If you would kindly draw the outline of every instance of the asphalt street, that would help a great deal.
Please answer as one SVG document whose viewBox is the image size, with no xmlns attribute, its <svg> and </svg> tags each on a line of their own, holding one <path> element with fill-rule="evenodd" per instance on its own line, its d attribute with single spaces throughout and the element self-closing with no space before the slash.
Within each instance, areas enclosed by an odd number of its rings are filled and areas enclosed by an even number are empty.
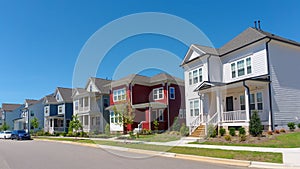
<svg viewBox="0 0 300 169">
<path fill-rule="evenodd" d="M 155 168 L 164 169 L 182 169 L 186 168 L 193 169 L 241 169 L 244 167 L 236 167 L 188 160 L 184 160 L 165 157 L 158 156 L 143 158 L 134 158 L 143 156 L 142 154 L 136 153 L 120 152 L 116 153 L 98 148 L 88 147 L 61 143 L 37 141 L 32 140 L 30 141 L 0 140 L 0 169 L 117 169 L 151 169 Z"/>
</svg>

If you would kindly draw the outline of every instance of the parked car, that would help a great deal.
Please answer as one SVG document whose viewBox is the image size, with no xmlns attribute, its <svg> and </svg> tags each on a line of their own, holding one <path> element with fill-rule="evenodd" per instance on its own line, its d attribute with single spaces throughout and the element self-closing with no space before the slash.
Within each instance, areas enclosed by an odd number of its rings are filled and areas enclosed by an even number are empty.
<svg viewBox="0 0 300 169">
<path fill-rule="evenodd" d="M 25 130 L 13 130 L 11 134 L 11 139 L 14 140 L 12 139 L 23 140 L 27 140 L 31 139 L 30 135 L 28 132 L 27 134 Z"/>
<path fill-rule="evenodd" d="M 3 139 L 7 139 L 11 138 L 11 131 L 3 131 L 1 132 L 0 133 L 0 138 Z"/>
</svg>

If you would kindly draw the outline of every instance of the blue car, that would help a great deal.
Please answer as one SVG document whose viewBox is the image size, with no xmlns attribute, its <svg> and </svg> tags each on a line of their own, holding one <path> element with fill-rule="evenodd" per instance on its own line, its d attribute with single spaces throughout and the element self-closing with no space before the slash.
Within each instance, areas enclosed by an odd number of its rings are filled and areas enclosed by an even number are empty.
<svg viewBox="0 0 300 169">
<path fill-rule="evenodd" d="M 31 139 L 30 135 L 28 132 L 27 134 L 25 130 L 13 130 L 11 134 L 11 139 L 14 140 L 12 139 L 23 140 L 27 140 Z"/>
</svg>

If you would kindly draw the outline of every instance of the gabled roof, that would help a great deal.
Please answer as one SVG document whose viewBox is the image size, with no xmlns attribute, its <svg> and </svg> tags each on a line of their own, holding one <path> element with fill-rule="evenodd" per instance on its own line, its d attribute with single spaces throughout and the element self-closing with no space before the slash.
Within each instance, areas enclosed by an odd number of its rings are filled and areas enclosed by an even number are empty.
<svg viewBox="0 0 300 169">
<path fill-rule="evenodd" d="M 109 85 L 112 81 L 107 79 L 92 77 L 90 77 L 85 87 L 87 90 L 89 82 L 92 81 L 97 88 L 101 93 L 109 94 L 110 85 Z"/>
<path fill-rule="evenodd" d="M 57 103 L 57 101 L 54 96 L 54 93 L 50 94 L 44 97 L 44 103 L 48 103 L 48 104 L 52 103 L 53 104 Z"/>
<path fill-rule="evenodd" d="M 2 103 L 2 110 L 8 112 L 10 112 L 20 107 L 21 106 L 23 105 L 21 104 L 14 104 L 6 103 Z"/>
<path fill-rule="evenodd" d="M 72 95 L 72 90 L 74 89 L 70 88 L 57 87 L 56 92 L 55 92 L 56 94 L 58 90 L 64 102 L 73 102 Z"/>
<path fill-rule="evenodd" d="M 38 100 L 32 99 L 25 99 L 25 103 L 29 104 L 27 105 L 29 106 L 34 104 L 38 102 Z"/>
<path fill-rule="evenodd" d="M 195 48 L 198 49 L 206 54 L 210 54 L 219 56 L 221 57 L 227 54 L 243 47 L 259 41 L 268 38 L 286 43 L 292 44 L 300 47 L 300 43 L 286 38 L 281 37 L 265 31 L 258 29 L 250 27 L 249 27 L 220 48 L 219 49 L 215 49 L 210 47 L 193 44 L 190 46 Z M 184 59 L 184 60 L 182 64 L 183 65 L 195 59 L 190 60 L 188 54 Z M 191 50 L 192 48 L 188 49 Z M 197 57 L 198 58 L 201 56 Z"/>
<path fill-rule="evenodd" d="M 170 75 L 166 73 L 161 73 L 154 76 L 150 77 L 145 76 L 136 74 L 132 74 L 118 80 L 116 80 L 112 82 L 112 86 L 115 87 L 120 85 L 129 84 L 129 83 L 145 85 L 149 86 L 154 85 L 158 83 L 165 82 L 170 82 L 184 84 L 184 81 L 181 79 Z"/>
</svg>

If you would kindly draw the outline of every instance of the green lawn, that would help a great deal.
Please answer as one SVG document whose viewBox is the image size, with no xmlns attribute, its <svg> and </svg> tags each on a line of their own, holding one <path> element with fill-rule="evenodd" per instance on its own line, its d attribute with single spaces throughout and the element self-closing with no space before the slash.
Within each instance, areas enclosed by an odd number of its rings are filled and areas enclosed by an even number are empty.
<svg viewBox="0 0 300 169">
<path fill-rule="evenodd" d="M 181 139 L 181 136 L 180 135 L 176 135 L 168 134 L 162 133 L 164 134 L 160 134 L 144 135 L 139 135 L 139 138 L 136 138 L 137 141 L 156 142 L 167 142 L 179 140 Z"/>
<path fill-rule="evenodd" d="M 275 135 L 275 137 L 269 140 L 262 142 L 253 144 L 249 143 L 245 143 L 241 142 L 242 143 L 232 143 L 224 141 L 225 142 L 218 142 L 208 141 L 201 143 L 199 143 L 195 142 L 190 144 L 198 144 L 217 145 L 236 146 L 241 146 L 260 147 L 281 148 L 299 148 L 300 146 L 300 132 L 294 132 L 296 133 L 291 133 L 285 134 Z"/>
<path fill-rule="evenodd" d="M 168 152 L 175 153 L 193 155 L 212 157 L 218 158 L 235 159 L 240 160 L 259 161 L 263 162 L 282 163 L 282 153 L 262 152 L 240 151 L 225 150 L 213 149 L 198 148 L 184 147 L 176 147 L 166 146 L 154 145 L 138 143 L 119 142 L 109 141 L 95 141 L 83 139 L 63 138 L 51 138 L 41 137 L 38 139 L 43 139 L 63 141 L 70 141 L 74 142 L 87 143 L 105 145 L 122 147 L 147 150 L 156 151 Z"/>
</svg>

